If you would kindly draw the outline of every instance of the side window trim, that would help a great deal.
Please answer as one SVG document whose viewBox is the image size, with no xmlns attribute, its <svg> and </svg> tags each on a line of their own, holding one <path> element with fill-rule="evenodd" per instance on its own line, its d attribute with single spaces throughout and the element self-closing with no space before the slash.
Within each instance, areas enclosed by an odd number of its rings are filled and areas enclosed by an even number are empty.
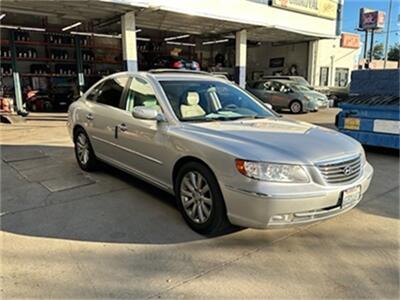
<svg viewBox="0 0 400 300">
<path fill-rule="evenodd" d="M 97 103 L 97 98 L 99 94 L 99 90 L 101 90 L 101 89 L 106 81 L 107 80 L 104 80 L 94 86 L 92 90 L 85 96 L 85 100 Z M 93 99 L 89 99 L 88 97 L 93 93 L 95 93 Z"/>
<path fill-rule="evenodd" d="M 126 106 L 127 98 L 131 83 L 133 79 L 133 76 L 129 75 L 129 77 L 127 81 L 127 83 L 124 88 L 123 93 L 122 93 L 119 105 L 119 108 L 123 110 L 126 110 Z"/>
</svg>

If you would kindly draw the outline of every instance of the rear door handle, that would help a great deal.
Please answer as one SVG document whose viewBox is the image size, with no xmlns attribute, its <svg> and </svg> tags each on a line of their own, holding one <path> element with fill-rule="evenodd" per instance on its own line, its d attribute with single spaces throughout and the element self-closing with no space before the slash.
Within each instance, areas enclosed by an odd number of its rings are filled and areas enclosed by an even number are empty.
<svg viewBox="0 0 400 300">
<path fill-rule="evenodd" d="M 87 119 L 89 120 L 93 120 L 94 118 L 92 114 L 90 113 L 89 112 L 86 116 Z"/>
<path fill-rule="evenodd" d="M 127 127 L 123 122 L 122 124 L 118 125 L 119 130 L 122 132 L 128 131 L 127 130 L 128 128 Z"/>
</svg>

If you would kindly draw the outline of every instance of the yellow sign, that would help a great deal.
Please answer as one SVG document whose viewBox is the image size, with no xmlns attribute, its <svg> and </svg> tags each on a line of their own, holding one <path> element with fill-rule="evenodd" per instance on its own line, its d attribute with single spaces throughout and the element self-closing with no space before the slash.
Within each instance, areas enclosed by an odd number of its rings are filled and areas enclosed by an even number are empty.
<svg viewBox="0 0 400 300">
<path fill-rule="evenodd" d="M 337 14 L 338 0 L 273 0 L 272 3 L 273 6 L 302 13 L 308 14 L 320 17 L 331 19 L 337 19 Z"/>
<path fill-rule="evenodd" d="M 345 129 L 354 130 L 359 130 L 360 128 L 360 119 L 356 118 L 345 118 L 344 123 L 344 127 Z"/>
</svg>

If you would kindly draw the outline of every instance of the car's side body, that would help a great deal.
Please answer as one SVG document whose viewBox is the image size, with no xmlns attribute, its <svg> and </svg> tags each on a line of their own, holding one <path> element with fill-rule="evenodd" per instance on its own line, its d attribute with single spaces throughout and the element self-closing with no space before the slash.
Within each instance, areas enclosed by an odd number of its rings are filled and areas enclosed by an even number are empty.
<svg viewBox="0 0 400 300">
<path fill-rule="evenodd" d="M 190 161 L 199 162 L 205 166 L 215 175 L 226 206 L 226 213 L 230 222 L 237 225 L 260 228 L 292 225 L 316 221 L 344 212 L 355 206 L 361 198 L 345 207 L 338 207 L 342 191 L 355 186 L 360 186 L 362 195 L 367 190 L 373 173 L 372 168 L 362 156 L 363 150 L 358 142 L 337 132 L 312 125 L 283 119 L 277 116 L 270 119 L 226 122 L 199 123 L 181 122 L 176 116 L 160 83 L 167 80 L 194 81 L 206 80 L 229 84 L 225 80 L 202 74 L 159 73 L 160 74 L 144 73 L 118 73 L 104 79 L 90 89 L 70 107 L 68 123 L 71 137 L 79 127 L 86 131 L 96 156 L 103 161 L 143 179 L 173 194 L 176 194 L 175 183 L 179 167 Z M 312 182 L 301 184 L 285 184 L 251 179 L 240 174 L 234 164 L 237 158 L 254 161 L 265 161 L 301 165 L 307 169 Z M 163 116 L 161 120 L 150 120 L 136 119 L 127 108 L 127 88 L 134 79 L 146 83 L 153 91 Z M 339 160 L 344 162 L 357 156 L 358 171 L 357 176 L 339 185 L 328 184 L 321 173 L 319 165 Z M 116 108 L 89 99 L 104 82 L 111 79 L 119 82 L 126 81 Z M 286 221 L 272 220 L 276 214 L 293 214 L 293 219 Z M 303 213 L 302 217 L 294 214 Z M 232 84 L 235 89 L 240 88 Z"/>
</svg>

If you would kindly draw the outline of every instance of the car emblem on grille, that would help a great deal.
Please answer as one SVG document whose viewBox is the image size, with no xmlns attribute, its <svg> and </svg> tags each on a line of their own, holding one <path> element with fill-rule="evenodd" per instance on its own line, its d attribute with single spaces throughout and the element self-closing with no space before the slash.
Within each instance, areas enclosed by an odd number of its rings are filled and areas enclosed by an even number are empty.
<svg viewBox="0 0 400 300">
<path fill-rule="evenodd" d="M 346 166 L 343 170 L 344 175 L 349 176 L 351 173 L 352 175 L 353 170 L 354 169 L 350 166 Z"/>
</svg>

